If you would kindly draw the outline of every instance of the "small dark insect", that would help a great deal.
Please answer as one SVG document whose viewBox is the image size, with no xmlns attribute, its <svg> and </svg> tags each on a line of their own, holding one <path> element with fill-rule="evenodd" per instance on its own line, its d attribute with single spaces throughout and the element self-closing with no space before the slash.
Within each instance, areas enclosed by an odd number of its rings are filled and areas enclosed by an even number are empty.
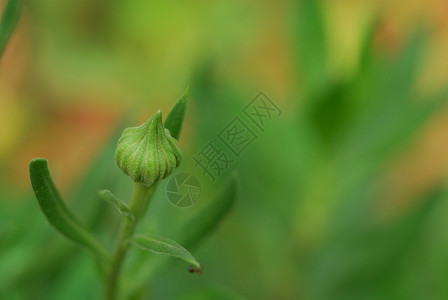
<svg viewBox="0 0 448 300">
<path fill-rule="evenodd" d="M 189 272 L 192 273 L 196 273 L 200 276 L 202 274 L 202 270 L 197 268 L 191 267 L 191 265 L 188 269 Z"/>
</svg>

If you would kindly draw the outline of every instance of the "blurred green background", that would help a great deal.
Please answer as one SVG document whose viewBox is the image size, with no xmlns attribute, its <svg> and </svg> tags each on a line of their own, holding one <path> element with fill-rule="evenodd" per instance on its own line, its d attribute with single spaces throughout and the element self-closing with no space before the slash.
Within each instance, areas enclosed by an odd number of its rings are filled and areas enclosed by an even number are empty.
<svg viewBox="0 0 448 300">
<path fill-rule="evenodd" d="M 68 204 L 106 243 L 111 244 L 119 225 L 119 216 L 96 196 L 96 190 L 107 187 L 126 200 L 132 186 L 113 161 L 114 144 L 124 126 L 140 124 L 161 107 L 165 115 L 187 86 L 191 86 L 189 105 L 180 144 L 186 158 L 181 170 L 195 174 L 201 180 L 202 194 L 196 207 L 177 209 L 166 200 L 163 184 L 149 210 L 143 229 L 172 237 L 175 228 L 216 195 L 226 174 L 212 184 L 194 164 L 193 157 L 262 90 L 282 109 L 282 115 L 269 121 L 257 140 L 231 166 L 239 172 L 239 194 L 234 206 L 216 230 L 190 250 L 205 267 L 202 277 L 189 274 L 184 263 L 176 262 L 148 277 L 133 271 L 132 258 L 128 261 L 126 286 L 143 279 L 150 299 L 448 299 L 448 109 L 448 4 L 444 0 L 380 1 L 245 0 L 209 1 L 78 0 L 74 1 L 24 1 L 20 22 L 0 62 L 0 299 L 100 299 L 103 287 L 89 255 L 56 233 L 40 212 L 29 183 L 27 164 L 32 157 L 47 157 L 55 182 Z M 135 250 L 130 257 L 143 255 Z"/>
</svg>

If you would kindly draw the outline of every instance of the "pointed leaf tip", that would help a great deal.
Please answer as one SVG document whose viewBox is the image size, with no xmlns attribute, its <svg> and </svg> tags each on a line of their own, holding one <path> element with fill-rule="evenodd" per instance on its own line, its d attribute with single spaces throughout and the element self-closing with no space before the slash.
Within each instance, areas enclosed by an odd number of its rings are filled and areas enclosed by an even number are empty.
<svg viewBox="0 0 448 300">
<path fill-rule="evenodd" d="M 126 203 L 121 200 L 117 197 L 110 191 L 106 189 L 98 191 L 98 194 L 102 199 L 110 203 L 115 206 L 119 213 L 126 217 L 130 219 L 130 221 L 134 221 L 135 220 L 135 216 L 134 215 Z"/>
<path fill-rule="evenodd" d="M 169 130 L 172 137 L 173 137 L 177 140 L 179 139 L 186 111 L 187 100 L 190 89 L 189 85 L 179 100 L 175 104 L 172 108 L 167 117 L 164 124 L 165 128 Z"/>
<path fill-rule="evenodd" d="M 51 178 L 46 159 L 38 158 L 30 160 L 29 170 L 32 187 L 41 209 L 48 221 L 55 229 L 68 238 L 90 249 L 96 256 L 103 268 L 105 267 L 109 258 L 107 252 L 99 240 L 82 224 L 78 220 L 65 204 L 62 200 Z"/>
<path fill-rule="evenodd" d="M 151 235 L 145 235 L 139 234 L 132 237 L 132 242 L 137 246 L 144 250 L 146 250 L 158 254 L 169 255 L 180 259 L 192 265 L 195 269 L 200 270 L 201 266 L 195 258 L 189 251 L 179 244 L 173 240 L 163 237 Z"/>
</svg>

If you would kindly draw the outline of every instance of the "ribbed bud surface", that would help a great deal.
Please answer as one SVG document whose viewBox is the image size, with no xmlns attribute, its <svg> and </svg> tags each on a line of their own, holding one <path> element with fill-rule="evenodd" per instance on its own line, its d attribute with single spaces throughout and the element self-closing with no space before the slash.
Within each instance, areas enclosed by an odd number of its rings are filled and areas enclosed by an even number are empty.
<svg viewBox="0 0 448 300">
<path fill-rule="evenodd" d="M 159 109 L 146 123 L 136 127 L 126 128 L 123 132 L 119 140 L 115 154 L 115 160 L 120 169 L 126 174 L 130 176 L 134 182 L 139 182 L 146 186 L 149 186 L 158 181 L 170 175 L 182 161 L 182 155 L 178 147 L 177 142 L 163 126 L 161 112 Z"/>
</svg>

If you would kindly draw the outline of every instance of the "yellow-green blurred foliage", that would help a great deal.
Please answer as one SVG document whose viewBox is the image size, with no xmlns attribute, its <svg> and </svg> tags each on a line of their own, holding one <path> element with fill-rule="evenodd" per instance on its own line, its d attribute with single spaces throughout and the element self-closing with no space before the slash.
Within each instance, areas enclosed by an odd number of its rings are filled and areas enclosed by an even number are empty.
<svg viewBox="0 0 448 300">
<path fill-rule="evenodd" d="M 63 299 L 95 299 L 101 296 L 101 282 L 87 255 L 56 234 L 40 213 L 29 183 L 27 167 L 31 157 L 48 157 L 57 186 L 78 215 L 106 241 L 111 241 L 119 221 L 112 209 L 95 197 L 97 189 L 109 188 L 126 200 L 130 185 L 114 164 L 112 155 L 117 133 L 126 125 L 137 125 L 161 107 L 165 115 L 187 85 L 191 85 L 191 95 L 180 145 L 186 159 L 182 170 L 197 173 L 204 187 L 199 202 L 205 203 L 219 191 L 220 182 L 210 183 L 194 165 L 193 156 L 209 141 L 262 90 L 282 109 L 282 116 L 270 121 L 255 143 L 231 166 L 241 174 L 238 202 L 218 229 L 192 251 L 205 268 L 202 277 L 191 276 L 179 262 L 153 276 L 147 290 L 153 299 L 448 299 L 448 195 L 446 188 L 448 165 L 448 59 L 448 3 L 442 0 L 382 1 L 329 0 L 315 1 L 234 0 L 224 1 L 114 0 L 40 1 L 26 0 L 19 25 L 0 62 L 0 299 Z M 148 215 L 146 230 L 167 235 L 191 211 L 172 208 L 161 190 Z"/>
</svg>

